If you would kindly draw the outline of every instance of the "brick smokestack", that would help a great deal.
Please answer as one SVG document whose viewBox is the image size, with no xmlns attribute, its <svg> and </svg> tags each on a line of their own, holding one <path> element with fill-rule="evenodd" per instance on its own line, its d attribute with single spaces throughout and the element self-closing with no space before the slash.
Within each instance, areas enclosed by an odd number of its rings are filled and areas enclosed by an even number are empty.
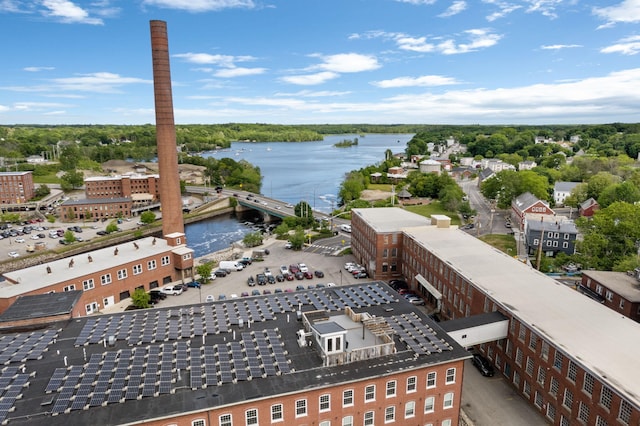
<svg viewBox="0 0 640 426">
<path fill-rule="evenodd" d="M 179 180 L 175 125 L 174 121 L 167 28 L 166 22 L 153 19 L 150 23 L 153 69 L 158 163 L 160 191 L 162 214 L 162 231 L 165 236 L 174 232 L 184 233 L 184 225 L 182 213 L 182 203 Z"/>
</svg>

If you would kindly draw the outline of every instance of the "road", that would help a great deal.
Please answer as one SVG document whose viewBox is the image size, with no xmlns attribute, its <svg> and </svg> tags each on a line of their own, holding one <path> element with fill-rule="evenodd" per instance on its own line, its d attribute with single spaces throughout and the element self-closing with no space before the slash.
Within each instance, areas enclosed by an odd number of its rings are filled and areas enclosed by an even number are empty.
<svg viewBox="0 0 640 426">
<path fill-rule="evenodd" d="M 495 208 L 490 201 L 483 196 L 478 186 L 478 179 L 466 180 L 460 182 L 460 186 L 469 198 L 469 203 L 471 207 L 477 211 L 474 222 L 475 227 L 467 232 L 477 236 L 489 234 L 507 234 L 511 232 L 511 229 L 505 226 L 505 219 L 509 214 L 509 210 L 500 210 Z"/>
</svg>

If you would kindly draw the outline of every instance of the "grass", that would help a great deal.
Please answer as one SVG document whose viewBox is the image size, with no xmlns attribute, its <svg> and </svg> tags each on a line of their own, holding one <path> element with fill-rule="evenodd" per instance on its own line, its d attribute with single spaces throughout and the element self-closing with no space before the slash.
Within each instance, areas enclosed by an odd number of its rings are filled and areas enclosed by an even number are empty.
<svg viewBox="0 0 640 426">
<path fill-rule="evenodd" d="M 510 255 L 515 256 L 517 255 L 517 243 L 513 235 L 490 234 L 479 237 L 479 239 L 492 246 Z"/>
<path fill-rule="evenodd" d="M 451 218 L 451 225 L 461 225 L 461 220 L 457 213 L 452 212 L 448 211 L 443 207 L 439 201 L 433 201 L 430 203 L 425 205 L 405 206 L 404 208 L 408 211 L 427 217 L 430 217 L 435 214 L 445 215 Z"/>
<path fill-rule="evenodd" d="M 368 190 L 377 190 L 382 191 L 389 192 L 389 198 L 391 195 L 391 184 L 369 184 L 367 187 Z"/>
</svg>

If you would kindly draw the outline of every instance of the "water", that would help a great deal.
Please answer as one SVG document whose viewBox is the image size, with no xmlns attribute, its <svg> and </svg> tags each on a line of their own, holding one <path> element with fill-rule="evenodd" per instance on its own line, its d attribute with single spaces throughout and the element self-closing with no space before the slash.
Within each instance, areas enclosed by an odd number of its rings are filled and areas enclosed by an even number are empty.
<svg viewBox="0 0 640 426">
<path fill-rule="evenodd" d="M 338 192 L 347 172 L 384 161 L 384 153 L 389 149 L 394 153 L 402 152 L 414 134 L 368 134 L 364 136 L 354 135 L 326 136 L 323 141 L 309 142 L 271 142 L 265 143 L 233 142 L 230 149 L 204 153 L 203 157 L 223 158 L 228 157 L 238 161 L 243 159 L 260 168 L 262 179 L 262 195 L 295 204 L 303 200 L 308 202 L 315 210 L 327 213 L 337 207 Z M 194 249 L 196 258 L 215 251 L 228 248 L 230 244 L 241 239 L 253 229 L 232 216 L 225 216 L 187 225 L 185 230 L 189 247 Z M 358 145 L 345 148 L 334 148 L 334 144 L 346 139 L 351 140 L 358 137 Z"/>
</svg>

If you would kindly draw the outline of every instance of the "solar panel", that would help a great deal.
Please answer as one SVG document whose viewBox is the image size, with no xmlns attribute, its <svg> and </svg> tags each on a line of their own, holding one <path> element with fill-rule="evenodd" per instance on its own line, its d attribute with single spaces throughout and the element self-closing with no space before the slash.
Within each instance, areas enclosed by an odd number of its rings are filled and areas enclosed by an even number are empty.
<svg viewBox="0 0 640 426">
<path fill-rule="evenodd" d="M 202 376 L 202 368 L 201 364 L 192 362 L 190 370 L 190 385 L 193 390 L 199 389 L 203 387 Z"/>
<path fill-rule="evenodd" d="M 45 390 L 47 394 L 58 390 L 61 386 L 65 375 L 68 369 L 61 367 L 55 369 L 53 374 L 50 379 Z"/>
</svg>

